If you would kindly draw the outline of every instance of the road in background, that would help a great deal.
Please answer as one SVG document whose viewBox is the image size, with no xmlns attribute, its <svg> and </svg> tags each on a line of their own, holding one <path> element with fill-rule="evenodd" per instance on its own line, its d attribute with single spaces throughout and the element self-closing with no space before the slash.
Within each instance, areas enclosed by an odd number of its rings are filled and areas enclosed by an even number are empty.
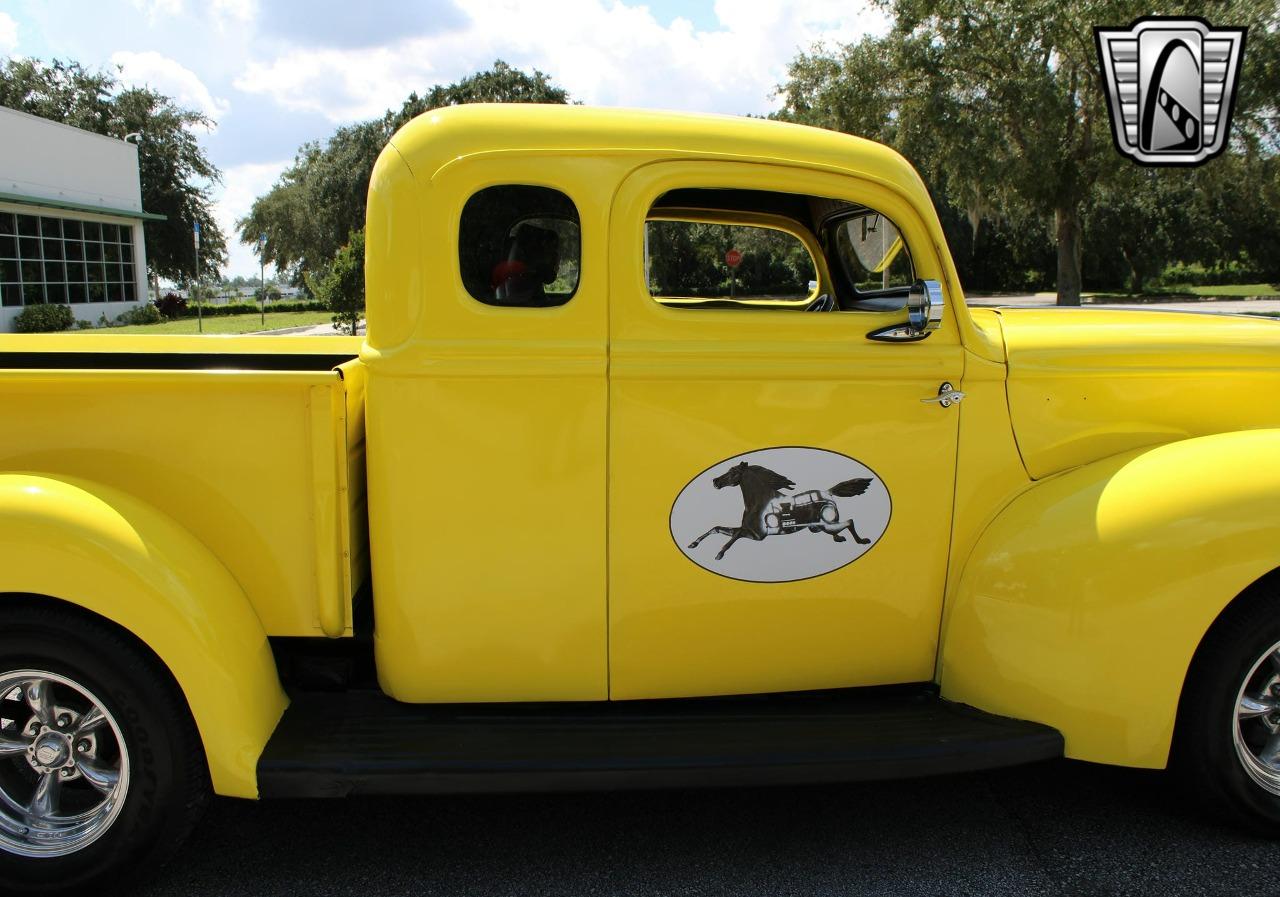
<svg viewBox="0 0 1280 897">
<path fill-rule="evenodd" d="M 1165 774 L 1058 761 L 998 772 L 854 786 L 585 794 L 251 802 L 220 799 L 164 875 L 142 897 L 260 897 L 314 895 L 485 897 L 489 895 L 700 895 L 884 895 L 890 897 L 965 895 L 1049 895 L 1071 897 L 1094 895 L 1216 895 L 1246 897 L 1280 893 L 1280 845 L 1211 822 L 1192 809 Z"/>
</svg>

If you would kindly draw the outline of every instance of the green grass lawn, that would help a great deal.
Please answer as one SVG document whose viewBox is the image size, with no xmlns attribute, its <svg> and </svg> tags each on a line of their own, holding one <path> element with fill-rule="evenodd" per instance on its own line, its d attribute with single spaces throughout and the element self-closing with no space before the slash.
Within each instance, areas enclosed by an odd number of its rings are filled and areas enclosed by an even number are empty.
<svg viewBox="0 0 1280 897">
<path fill-rule="evenodd" d="M 1138 294 L 1106 291 L 1082 293 L 1086 301 L 1103 302 L 1149 302 L 1172 301 L 1194 301 L 1199 298 L 1228 298 L 1235 299 L 1255 297 L 1271 299 L 1280 298 L 1280 284 L 1257 283 L 1253 284 L 1237 284 L 1171 287 Z M 1042 294 L 1051 297 L 1051 292 Z"/>
<path fill-rule="evenodd" d="M 1259 284 L 1241 284 L 1188 287 L 1189 292 L 1201 296 L 1238 296 L 1247 297 L 1251 296 L 1280 298 L 1280 284 L 1257 283 Z"/>
<path fill-rule="evenodd" d="M 266 313 L 264 325 L 258 313 L 204 318 L 203 334 L 242 334 L 260 331 L 331 323 L 332 313 L 325 311 L 295 312 Z M 192 317 L 148 325 L 136 325 L 68 332 L 97 333 L 120 333 L 170 335 L 184 335 L 200 333 L 197 319 Z"/>
</svg>

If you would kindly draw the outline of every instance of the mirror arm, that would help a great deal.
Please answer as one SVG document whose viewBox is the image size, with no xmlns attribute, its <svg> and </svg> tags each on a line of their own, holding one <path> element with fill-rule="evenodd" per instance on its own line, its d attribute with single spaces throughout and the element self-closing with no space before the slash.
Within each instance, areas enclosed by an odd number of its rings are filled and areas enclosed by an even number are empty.
<svg viewBox="0 0 1280 897">
<path fill-rule="evenodd" d="M 928 330 L 916 330 L 909 324 L 891 324 L 866 333 L 866 338 L 873 341 L 894 342 L 914 342 L 926 339 L 933 332 Z"/>
<path fill-rule="evenodd" d="M 874 330 L 867 334 L 867 339 L 890 342 L 915 342 L 926 338 L 941 326 L 945 305 L 941 284 L 933 280 L 921 280 L 912 285 L 909 291 L 907 305 L 908 320 L 904 323 L 893 324 Z"/>
</svg>

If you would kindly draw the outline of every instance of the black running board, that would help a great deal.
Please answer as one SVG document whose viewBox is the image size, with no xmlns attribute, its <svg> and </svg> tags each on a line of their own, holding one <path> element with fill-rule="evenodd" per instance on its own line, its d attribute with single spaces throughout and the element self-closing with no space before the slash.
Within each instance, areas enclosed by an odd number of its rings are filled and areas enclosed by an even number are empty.
<svg viewBox="0 0 1280 897">
<path fill-rule="evenodd" d="M 371 794 L 510 792 L 865 781 L 981 770 L 1062 757 L 1062 735 L 1048 726 L 996 716 L 939 699 L 929 686 L 907 688 L 850 690 L 741 698 L 644 701 L 589 704 L 415 705 L 397 703 L 377 692 L 306 693 L 295 696 L 258 763 L 259 790 L 263 797 L 308 797 Z"/>
</svg>

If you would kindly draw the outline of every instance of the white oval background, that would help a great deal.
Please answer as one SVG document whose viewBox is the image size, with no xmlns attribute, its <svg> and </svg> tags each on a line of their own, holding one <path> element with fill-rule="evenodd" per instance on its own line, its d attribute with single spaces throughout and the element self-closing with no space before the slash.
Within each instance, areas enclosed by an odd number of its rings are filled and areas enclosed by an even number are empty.
<svg viewBox="0 0 1280 897">
<path fill-rule="evenodd" d="M 759 582 L 790 582 L 830 573 L 858 559 L 876 544 L 887 528 L 891 515 L 891 499 L 887 487 L 876 473 L 857 460 L 832 451 L 805 447 L 778 447 L 753 451 L 720 461 L 696 476 L 678 495 L 671 510 L 670 530 L 677 547 L 692 561 L 710 572 L 740 580 Z M 827 492 L 835 485 L 849 479 L 865 477 L 873 479 L 864 495 L 848 498 L 830 496 L 837 505 L 841 521 L 852 519 L 859 536 L 870 541 L 859 545 L 847 529 L 840 533 L 845 541 L 837 542 L 828 533 L 803 531 L 769 536 L 758 542 L 746 537 L 738 539 L 719 562 L 714 558 L 731 537 L 717 533 L 707 536 L 696 549 L 688 546 L 714 526 L 740 527 L 746 505 L 739 487 L 716 489 L 712 481 L 741 461 L 764 467 L 795 482 L 795 487 L 783 493 L 784 498 L 814 489 Z"/>
</svg>

